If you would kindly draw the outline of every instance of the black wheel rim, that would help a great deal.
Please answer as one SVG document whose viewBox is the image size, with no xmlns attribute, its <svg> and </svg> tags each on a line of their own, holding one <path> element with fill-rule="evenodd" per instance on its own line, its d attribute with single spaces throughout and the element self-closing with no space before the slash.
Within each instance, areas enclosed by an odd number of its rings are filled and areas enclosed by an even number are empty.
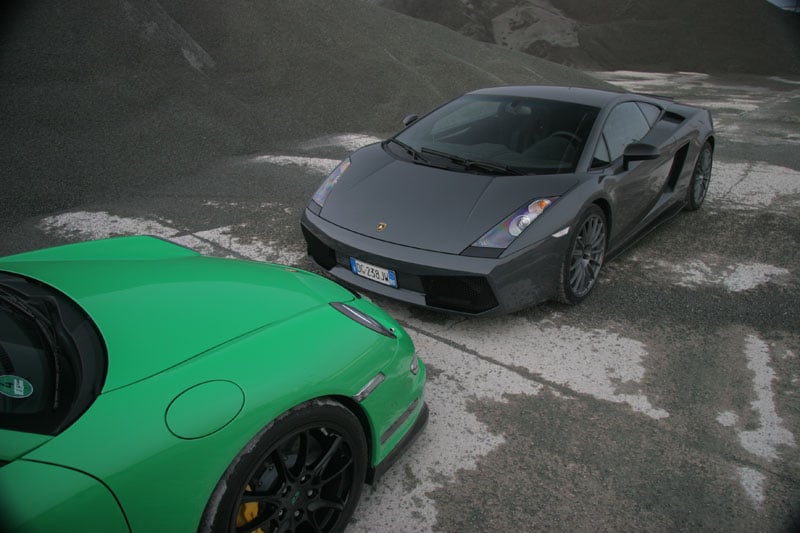
<svg viewBox="0 0 800 533">
<path fill-rule="evenodd" d="M 576 238 L 572 252 L 569 277 L 570 288 L 575 297 L 581 298 L 588 294 L 595 284 L 602 265 L 605 251 L 606 235 L 604 220 L 598 215 L 590 215 L 583 223 Z"/>
<path fill-rule="evenodd" d="M 317 427 L 296 432 L 286 437 L 268 452 L 252 473 L 235 508 L 238 512 L 234 519 L 235 532 L 261 531 L 266 532 L 306 532 L 329 531 L 338 520 L 346 506 L 354 486 L 354 475 L 355 465 L 350 444 L 344 436 L 329 428 Z"/>
<path fill-rule="evenodd" d="M 704 149 L 696 166 L 693 179 L 694 187 L 693 193 L 694 204 L 698 205 L 703 202 L 707 192 L 711 177 L 712 163 L 712 155 L 710 149 Z"/>
</svg>

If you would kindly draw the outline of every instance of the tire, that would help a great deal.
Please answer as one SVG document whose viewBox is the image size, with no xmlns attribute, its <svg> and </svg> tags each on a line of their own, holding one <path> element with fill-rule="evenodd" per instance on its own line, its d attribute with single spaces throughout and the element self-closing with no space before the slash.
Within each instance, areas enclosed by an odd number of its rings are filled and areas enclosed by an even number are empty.
<svg viewBox="0 0 800 533">
<path fill-rule="evenodd" d="M 707 193 L 710 182 L 713 163 L 713 150 L 710 143 L 706 142 L 701 149 L 696 162 L 687 194 L 685 209 L 689 211 L 694 211 L 700 208 L 704 201 Z"/>
<path fill-rule="evenodd" d="M 596 205 L 592 205 L 584 211 L 574 228 L 568 248 L 563 261 L 560 273 L 558 296 L 560 302 L 572 305 L 579 303 L 587 297 L 594 287 L 599 276 L 605 256 L 607 240 L 607 228 L 605 216 L 601 208 Z"/>
<path fill-rule="evenodd" d="M 356 509 L 365 479 L 368 459 L 367 444 L 361 424 L 354 414 L 340 404 L 329 400 L 315 400 L 292 409 L 271 423 L 252 439 L 236 457 L 221 478 L 205 509 L 199 530 L 213 532 L 258 531 L 265 532 L 342 531 Z"/>
</svg>

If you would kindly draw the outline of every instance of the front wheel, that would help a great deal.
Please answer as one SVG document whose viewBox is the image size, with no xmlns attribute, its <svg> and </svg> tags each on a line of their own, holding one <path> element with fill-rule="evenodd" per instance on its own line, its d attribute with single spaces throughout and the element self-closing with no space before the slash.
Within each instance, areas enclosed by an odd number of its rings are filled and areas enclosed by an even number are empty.
<svg viewBox="0 0 800 533">
<path fill-rule="evenodd" d="M 199 531 L 220 532 L 333 532 L 342 531 L 356 508 L 365 478 L 368 459 L 366 439 L 360 423 L 353 413 L 340 404 L 327 400 L 315 400 L 292 409 L 274 421 L 251 440 L 233 461 L 221 478 L 206 508 Z"/>
<path fill-rule="evenodd" d="M 686 209 L 690 211 L 694 211 L 700 208 L 706 196 L 710 182 L 713 162 L 713 150 L 710 143 L 706 142 L 701 149 L 692 176 L 691 181 L 687 195 Z"/>
<path fill-rule="evenodd" d="M 568 249 L 563 261 L 560 274 L 558 300 L 567 304 L 577 304 L 586 298 L 594 287 L 599 276 L 605 256 L 607 238 L 606 221 L 603 211 L 596 205 L 592 205 L 583 214 L 575 226 Z"/>
</svg>

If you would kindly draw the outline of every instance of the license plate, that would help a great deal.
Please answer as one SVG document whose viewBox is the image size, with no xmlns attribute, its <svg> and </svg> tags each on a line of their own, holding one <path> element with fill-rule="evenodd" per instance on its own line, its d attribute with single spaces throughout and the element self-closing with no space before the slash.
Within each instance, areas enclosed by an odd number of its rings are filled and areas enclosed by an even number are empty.
<svg viewBox="0 0 800 533">
<path fill-rule="evenodd" d="M 378 267 L 352 258 L 350 258 L 350 264 L 352 272 L 359 276 L 366 278 L 391 287 L 397 288 L 397 281 L 395 271 Z"/>
</svg>

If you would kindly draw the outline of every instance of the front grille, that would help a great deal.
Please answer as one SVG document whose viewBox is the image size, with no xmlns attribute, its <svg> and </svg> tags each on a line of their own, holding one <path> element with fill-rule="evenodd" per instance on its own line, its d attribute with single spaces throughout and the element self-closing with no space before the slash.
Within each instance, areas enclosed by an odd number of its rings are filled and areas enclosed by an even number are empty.
<svg viewBox="0 0 800 533">
<path fill-rule="evenodd" d="M 336 254 L 334 250 L 326 245 L 303 226 L 301 225 L 302 232 L 307 243 L 307 249 L 308 253 L 319 265 L 327 270 L 329 270 L 336 265 Z"/>
<path fill-rule="evenodd" d="M 497 306 L 498 302 L 486 278 L 479 276 L 421 276 L 397 270 L 396 274 L 399 288 L 425 295 L 425 305 L 455 312 L 475 314 L 487 311 Z M 307 244 L 308 253 L 316 263 L 329 271 L 338 264 L 344 268 L 350 270 L 349 257 L 343 255 L 337 256 L 336 251 L 328 246 L 305 227 L 300 225 Z M 377 258 L 368 257 L 366 260 L 384 268 L 392 268 L 386 266 L 387 262 Z"/>
<path fill-rule="evenodd" d="M 425 291 L 426 305 L 466 313 L 479 313 L 487 311 L 497 306 L 498 302 L 486 278 L 475 276 L 422 276 L 422 284 Z"/>
</svg>

